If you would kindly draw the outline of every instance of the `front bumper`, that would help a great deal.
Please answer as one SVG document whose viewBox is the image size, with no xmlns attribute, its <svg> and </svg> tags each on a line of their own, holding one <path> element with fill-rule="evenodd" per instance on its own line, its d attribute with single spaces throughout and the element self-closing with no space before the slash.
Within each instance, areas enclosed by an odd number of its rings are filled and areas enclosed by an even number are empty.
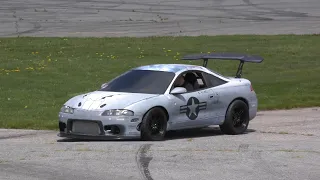
<svg viewBox="0 0 320 180">
<path fill-rule="evenodd" d="M 99 140 L 104 139 L 125 139 L 140 138 L 140 128 L 141 116 L 123 116 L 115 117 L 117 116 L 110 117 L 102 116 L 98 116 L 94 114 L 84 116 L 82 115 L 73 114 L 59 113 L 59 128 L 60 132 L 58 134 L 59 137 L 63 137 L 79 139 L 95 139 Z"/>
<path fill-rule="evenodd" d="M 104 140 L 123 139 L 138 139 L 141 137 L 139 136 L 132 136 L 114 135 L 91 135 L 83 134 L 67 133 L 61 132 L 57 134 L 57 136 L 62 137 L 74 139 L 94 140 Z"/>
</svg>

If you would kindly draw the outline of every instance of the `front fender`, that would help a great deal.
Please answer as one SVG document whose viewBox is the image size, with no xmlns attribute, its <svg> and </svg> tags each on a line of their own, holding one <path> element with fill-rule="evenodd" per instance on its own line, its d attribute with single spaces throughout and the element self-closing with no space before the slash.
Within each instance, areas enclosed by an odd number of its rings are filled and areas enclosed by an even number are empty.
<svg viewBox="0 0 320 180">
<path fill-rule="evenodd" d="M 167 108 L 170 103 L 168 98 L 166 96 L 162 95 L 158 96 L 155 97 L 151 98 L 150 98 L 137 102 L 126 107 L 125 109 L 129 109 L 133 111 L 134 111 L 135 114 L 137 114 L 141 115 L 141 119 L 145 113 L 152 108 L 158 106 L 162 107 L 166 109 L 166 111 L 168 111 Z"/>
</svg>

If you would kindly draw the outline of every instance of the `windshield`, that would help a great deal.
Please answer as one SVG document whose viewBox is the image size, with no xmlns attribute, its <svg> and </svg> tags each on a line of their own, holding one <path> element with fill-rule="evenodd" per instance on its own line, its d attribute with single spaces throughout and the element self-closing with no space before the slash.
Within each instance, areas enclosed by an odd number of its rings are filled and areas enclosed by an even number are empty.
<svg viewBox="0 0 320 180">
<path fill-rule="evenodd" d="M 166 90 L 173 79 L 175 75 L 174 73 L 170 72 L 157 71 L 145 70 L 132 70 L 114 79 L 105 87 L 99 90 L 102 91 L 125 92 L 136 93 L 159 94 L 163 94 Z"/>
</svg>

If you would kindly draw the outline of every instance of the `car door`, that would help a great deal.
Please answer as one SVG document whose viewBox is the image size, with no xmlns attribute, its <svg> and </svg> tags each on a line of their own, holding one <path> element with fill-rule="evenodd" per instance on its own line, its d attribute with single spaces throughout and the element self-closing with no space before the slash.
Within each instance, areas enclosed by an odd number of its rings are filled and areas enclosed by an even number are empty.
<svg viewBox="0 0 320 180">
<path fill-rule="evenodd" d="M 168 97 L 170 104 L 169 110 L 170 112 L 170 119 L 169 123 L 170 129 L 179 129 L 205 126 L 208 121 L 207 121 L 210 117 L 209 111 L 208 111 L 207 107 L 210 91 L 209 89 L 203 87 L 203 88 L 189 92 L 184 93 L 180 94 L 169 94 Z"/>
<path fill-rule="evenodd" d="M 227 106 L 227 105 L 224 100 L 226 95 L 227 95 L 226 90 L 225 88 L 221 88 L 221 84 L 222 85 L 228 82 L 212 74 L 207 73 L 203 71 L 203 76 L 209 89 L 208 90 L 208 99 L 207 106 L 208 114 L 210 118 L 206 119 L 206 122 L 203 123 L 212 124 L 220 124 L 224 119 L 225 114 Z"/>
</svg>

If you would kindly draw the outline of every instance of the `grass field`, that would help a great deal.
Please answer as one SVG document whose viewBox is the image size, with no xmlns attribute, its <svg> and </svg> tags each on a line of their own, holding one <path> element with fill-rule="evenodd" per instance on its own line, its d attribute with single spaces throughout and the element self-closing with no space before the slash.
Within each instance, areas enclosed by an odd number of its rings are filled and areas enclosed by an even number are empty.
<svg viewBox="0 0 320 180">
<path fill-rule="evenodd" d="M 320 106 L 320 36 L 316 35 L 279 35 L 277 36 L 241 36 L 189 37 L 125 38 L 0 38 L 0 99 L 1 103 L 0 114 L 0 128 L 7 128 L 57 129 L 58 112 L 62 104 L 71 97 L 77 94 L 98 89 L 102 83 L 135 66 L 157 63 L 186 63 L 178 59 L 183 55 L 204 52 L 235 52 L 261 55 L 266 59 L 260 64 L 244 64 L 243 77 L 251 80 L 259 100 L 259 109 L 278 109 L 298 107 Z M 238 62 L 210 61 L 209 67 L 227 75 L 235 75 Z M 192 64 L 202 64 L 200 61 Z"/>
</svg>

